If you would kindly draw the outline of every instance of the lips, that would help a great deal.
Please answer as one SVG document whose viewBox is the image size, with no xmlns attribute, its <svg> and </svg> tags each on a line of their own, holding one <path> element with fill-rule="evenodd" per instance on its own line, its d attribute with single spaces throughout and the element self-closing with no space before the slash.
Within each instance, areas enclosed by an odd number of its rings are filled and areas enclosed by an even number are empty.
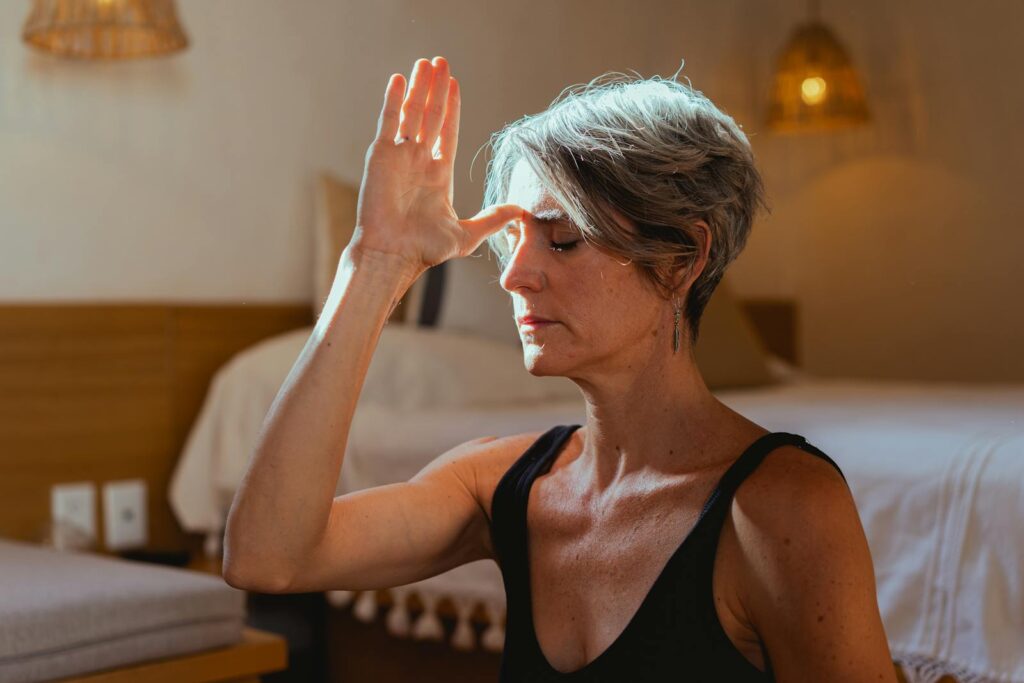
<svg viewBox="0 0 1024 683">
<path fill-rule="evenodd" d="M 517 319 L 519 326 L 531 324 L 541 323 L 556 322 L 554 321 L 536 316 L 525 316 Z"/>
</svg>

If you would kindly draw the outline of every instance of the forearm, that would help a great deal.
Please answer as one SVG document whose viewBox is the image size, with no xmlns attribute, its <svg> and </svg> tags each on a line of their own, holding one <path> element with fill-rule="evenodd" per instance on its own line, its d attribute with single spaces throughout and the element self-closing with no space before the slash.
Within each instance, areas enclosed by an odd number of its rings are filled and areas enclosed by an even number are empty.
<svg viewBox="0 0 1024 683">
<path fill-rule="evenodd" d="M 226 521 L 224 574 L 238 581 L 283 587 L 321 538 L 327 523 L 359 394 L 386 318 L 419 274 L 381 253 L 356 251 L 350 246 L 343 253 L 330 295 L 310 336 L 268 411 L 247 471 L 237 491 Z"/>
</svg>

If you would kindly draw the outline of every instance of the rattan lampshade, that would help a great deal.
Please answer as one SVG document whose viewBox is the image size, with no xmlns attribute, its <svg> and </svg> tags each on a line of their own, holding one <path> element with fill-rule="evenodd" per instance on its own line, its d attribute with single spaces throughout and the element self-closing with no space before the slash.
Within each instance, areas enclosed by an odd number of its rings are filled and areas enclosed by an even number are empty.
<svg viewBox="0 0 1024 683">
<path fill-rule="evenodd" d="M 771 130 L 782 132 L 835 129 L 863 124 L 870 120 L 864 89 L 847 53 L 831 31 L 821 22 L 814 20 L 797 26 L 778 59 L 771 102 L 768 115 L 768 125 Z"/>
<path fill-rule="evenodd" d="M 189 42 L 178 21 L 174 0 L 34 0 L 32 8 L 24 26 L 22 36 L 25 42 L 36 48 L 68 58 L 117 60 L 164 55 L 184 49 Z"/>
</svg>

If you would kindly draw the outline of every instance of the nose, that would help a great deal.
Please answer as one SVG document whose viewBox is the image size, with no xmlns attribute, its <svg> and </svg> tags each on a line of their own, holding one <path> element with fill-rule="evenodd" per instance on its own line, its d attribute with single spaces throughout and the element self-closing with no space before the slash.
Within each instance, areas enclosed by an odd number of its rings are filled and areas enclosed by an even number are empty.
<svg viewBox="0 0 1024 683">
<path fill-rule="evenodd" d="M 547 254 L 544 244 L 544 237 L 539 230 L 531 229 L 520 223 L 520 230 L 512 232 L 513 236 L 504 238 L 513 246 L 499 280 L 500 286 L 509 293 L 521 288 L 525 288 L 539 291 L 545 285 L 544 262 Z"/>
</svg>

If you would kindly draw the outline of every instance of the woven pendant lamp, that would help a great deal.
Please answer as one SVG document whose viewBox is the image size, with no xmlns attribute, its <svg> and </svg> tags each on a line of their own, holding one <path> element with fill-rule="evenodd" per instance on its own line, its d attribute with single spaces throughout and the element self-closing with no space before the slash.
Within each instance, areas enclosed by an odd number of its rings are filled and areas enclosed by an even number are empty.
<svg viewBox="0 0 1024 683">
<path fill-rule="evenodd" d="M 38 49 L 65 57 L 86 60 L 117 60 L 164 55 L 180 51 L 188 45 L 188 41 L 178 21 L 174 0 L 34 0 L 32 8 L 24 26 L 22 36 L 26 43 Z"/>
<path fill-rule="evenodd" d="M 777 61 L 776 72 L 767 122 L 770 129 L 779 132 L 789 132 L 836 129 L 866 124 L 870 118 L 864 91 L 859 77 L 846 51 L 829 28 L 818 20 L 816 3 L 812 1 L 809 21 L 796 27 Z"/>
</svg>

